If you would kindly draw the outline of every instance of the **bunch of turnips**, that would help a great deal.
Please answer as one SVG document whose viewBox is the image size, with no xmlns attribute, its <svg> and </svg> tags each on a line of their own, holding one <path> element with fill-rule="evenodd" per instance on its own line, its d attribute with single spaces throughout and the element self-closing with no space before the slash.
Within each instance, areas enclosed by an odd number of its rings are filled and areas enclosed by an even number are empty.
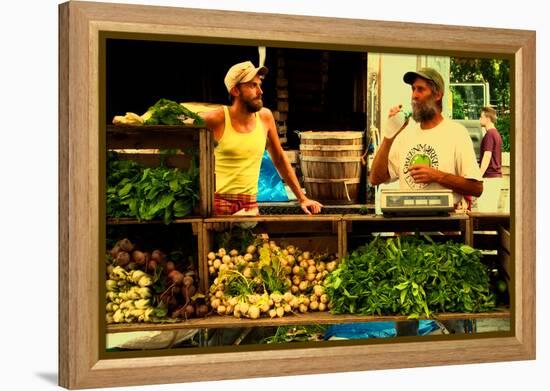
<svg viewBox="0 0 550 391">
<path fill-rule="evenodd" d="M 249 245 L 243 255 L 234 249 L 228 251 L 222 247 L 208 254 L 208 266 L 211 283 L 209 294 L 209 299 L 212 309 L 221 315 L 232 315 L 238 318 L 243 317 L 254 319 L 264 316 L 279 317 L 294 313 L 304 313 L 310 311 L 325 311 L 332 308 L 323 286 L 326 276 L 337 267 L 338 260 L 334 254 L 304 251 L 293 245 L 281 247 L 274 241 L 264 242 L 258 240 L 253 244 Z"/>
</svg>

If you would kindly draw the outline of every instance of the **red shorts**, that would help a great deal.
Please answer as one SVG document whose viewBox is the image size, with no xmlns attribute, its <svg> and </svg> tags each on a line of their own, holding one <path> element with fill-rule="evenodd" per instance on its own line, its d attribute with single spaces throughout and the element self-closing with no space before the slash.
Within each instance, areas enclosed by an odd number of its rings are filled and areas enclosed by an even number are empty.
<svg viewBox="0 0 550 391">
<path fill-rule="evenodd" d="M 259 207 L 256 201 L 256 195 L 240 194 L 226 194 L 214 193 L 214 215 L 231 215 L 243 209 L 248 210 Z"/>
</svg>

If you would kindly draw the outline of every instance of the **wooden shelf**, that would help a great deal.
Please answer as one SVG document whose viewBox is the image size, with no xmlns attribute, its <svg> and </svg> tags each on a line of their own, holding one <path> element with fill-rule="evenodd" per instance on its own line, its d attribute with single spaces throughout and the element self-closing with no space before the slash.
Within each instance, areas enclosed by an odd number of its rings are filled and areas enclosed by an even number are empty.
<svg viewBox="0 0 550 391">
<path fill-rule="evenodd" d="M 164 224 L 164 221 L 160 220 L 139 221 L 133 218 L 107 218 L 107 225 L 141 225 L 160 224 Z M 169 224 L 180 224 L 199 223 L 203 221 L 202 217 L 193 216 L 188 217 L 175 219 L 173 219 Z"/>
<path fill-rule="evenodd" d="M 107 332 L 112 333 L 146 331 L 173 330 L 195 328 L 235 328 L 258 327 L 272 327 L 293 325 L 332 324 L 385 321 L 405 321 L 408 317 L 399 315 L 391 316 L 381 316 L 347 315 L 345 314 L 335 315 L 328 312 L 317 312 L 313 313 L 299 314 L 287 316 L 280 318 L 262 318 L 254 320 L 246 318 L 237 318 L 230 316 L 225 316 L 213 315 L 203 318 L 192 319 L 185 321 L 173 323 L 147 323 L 113 324 L 107 326 Z M 432 319 L 441 321 L 452 320 L 486 319 L 493 318 L 510 318 L 510 313 L 508 309 L 500 309 L 494 312 L 478 313 L 443 313 L 435 315 Z"/>
<path fill-rule="evenodd" d="M 197 129 L 206 128 L 205 126 L 197 125 L 189 125 L 185 124 L 177 125 L 141 125 L 121 124 L 119 125 L 107 125 L 107 132 L 114 133 L 132 134 L 146 132 L 160 132 L 185 131 L 187 130 L 192 131 L 196 131 Z"/>
<path fill-rule="evenodd" d="M 462 213 L 452 213 L 447 216 L 398 216 L 396 217 L 392 216 L 388 216 L 373 214 L 361 215 L 363 214 L 348 214 L 343 216 L 343 220 L 354 221 L 367 221 L 378 222 L 393 221 L 391 222 L 400 221 L 439 221 L 462 220 L 468 220 L 469 218 L 468 214 Z"/>
<path fill-rule="evenodd" d="M 253 222 L 284 222 L 291 223 L 308 221 L 307 222 L 315 221 L 318 222 L 329 222 L 340 221 L 343 215 L 308 215 L 304 214 L 302 215 L 272 215 L 250 216 L 233 216 L 213 217 L 204 219 L 204 223 L 230 223 Z"/>
</svg>

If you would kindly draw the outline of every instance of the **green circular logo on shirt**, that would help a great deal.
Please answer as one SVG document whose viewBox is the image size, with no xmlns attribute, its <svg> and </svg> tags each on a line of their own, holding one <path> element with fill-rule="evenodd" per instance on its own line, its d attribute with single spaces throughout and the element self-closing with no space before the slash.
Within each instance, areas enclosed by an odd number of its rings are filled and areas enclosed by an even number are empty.
<svg viewBox="0 0 550 391">
<path fill-rule="evenodd" d="M 425 154 L 417 154 L 413 156 L 410 161 L 410 165 L 421 164 L 431 166 L 431 160 L 429 156 Z"/>
</svg>

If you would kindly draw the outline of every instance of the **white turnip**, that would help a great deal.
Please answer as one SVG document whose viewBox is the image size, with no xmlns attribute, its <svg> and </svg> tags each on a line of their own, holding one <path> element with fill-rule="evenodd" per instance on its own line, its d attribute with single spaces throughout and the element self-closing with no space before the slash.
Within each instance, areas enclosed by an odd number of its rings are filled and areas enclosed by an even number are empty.
<svg viewBox="0 0 550 391">
<path fill-rule="evenodd" d="M 323 295 L 325 290 L 323 286 L 317 285 L 316 284 L 313 288 L 313 291 L 316 296 L 321 296 Z"/>
<path fill-rule="evenodd" d="M 253 305 L 249 307 L 248 312 L 248 316 L 252 319 L 258 319 L 260 316 L 260 309 L 257 305 Z"/>
<path fill-rule="evenodd" d="M 286 303 L 289 303 L 294 297 L 292 293 L 287 291 L 287 292 L 284 293 L 283 298 Z"/>
<path fill-rule="evenodd" d="M 215 259 L 213 263 L 213 265 L 215 269 L 219 269 L 222 264 L 221 260 L 219 259 Z"/>
<path fill-rule="evenodd" d="M 109 279 L 110 280 L 106 280 L 106 289 L 107 291 L 112 292 L 117 291 L 118 289 L 117 281 Z"/>
</svg>

